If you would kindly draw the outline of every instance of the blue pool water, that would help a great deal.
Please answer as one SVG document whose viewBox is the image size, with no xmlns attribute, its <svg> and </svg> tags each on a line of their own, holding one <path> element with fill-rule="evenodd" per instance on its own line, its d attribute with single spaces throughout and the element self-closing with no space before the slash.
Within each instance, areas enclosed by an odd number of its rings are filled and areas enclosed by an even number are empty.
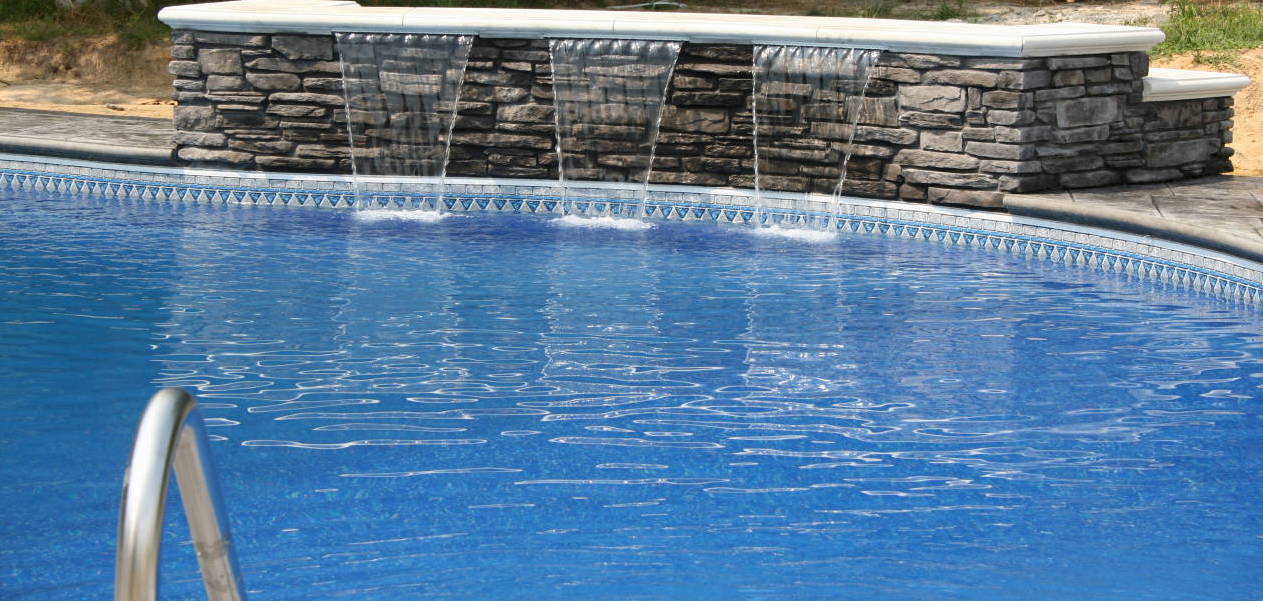
<svg viewBox="0 0 1263 601">
<path fill-rule="evenodd" d="M 104 599 L 110 594 L 119 484 L 135 421 L 145 400 L 159 386 L 185 386 L 202 400 L 248 590 L 258 601 L 327 599 L 648 600 L 1242 600 L 1263 598 L 1263 423 L 1259 406 L 1263 321 L 1258 313 L 1122 276 L 928 243 L 858 236 L 819 245 L 751 235 L 746 230 L 666 223 L 640 232 L 569 228 L 531 217 L 452 217 L 437 223 L 358 219 L 349 212 L 140 204 L 11 196 L 0 201 L 0 598 L 8 600 Z M 199 600 L 203 595 L 179 506 L 172 503 L 164 553 L 163 598 Z"/>
</svg>

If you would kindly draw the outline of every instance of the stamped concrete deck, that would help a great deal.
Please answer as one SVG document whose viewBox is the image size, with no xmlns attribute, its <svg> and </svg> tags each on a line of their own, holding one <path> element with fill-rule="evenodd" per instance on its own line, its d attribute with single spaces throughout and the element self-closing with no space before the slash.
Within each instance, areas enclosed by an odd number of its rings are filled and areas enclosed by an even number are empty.
<svg viewBox="0 0 1263 601">
<path fill-rule="evenodd" d="M 172 155 L 174 128 L 170 120 L 138 117 L 88 115 L 13 108 L 0 108 L 0 152 L 156 165 L 175 165 Z"/>
<path fill-rule="evenodd" d="M 1216 176 L 1163 184 L 1124 186 L 1039 194 L 1009 195 L 1004 204 L 1013 213 L 1118 229 L 1218 250 L 1263 262 L 1263 177 Z M 0 152 L 157 165 L 173 165 L 172 123 L 166 119 L 74 114 L 0 107 Z"/>
</svg>

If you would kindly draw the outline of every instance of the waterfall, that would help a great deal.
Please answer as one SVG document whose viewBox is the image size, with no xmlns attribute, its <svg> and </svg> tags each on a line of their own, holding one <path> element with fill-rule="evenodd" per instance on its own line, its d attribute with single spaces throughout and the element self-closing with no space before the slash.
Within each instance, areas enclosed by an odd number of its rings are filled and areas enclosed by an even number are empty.
<svg viewBox="0 0 1263 601">
<path fill-rule="evenodd" d="M 569 214 L 578 207 L 571 198 L 568 182 L 581 180 L 622 181 L 640 184 L 640 201 L 632 217 L 644 216 L 648 193 L 647 188 L 666 93 L 681 46 L 680 42 L 622 39 L 553 39 L 550 46 L 560 180 L 563 192 L 563 212 Z"/>
<path fill-rule="evenodd" d="M 336 33 L 341 63 L 353 177 L 358 205 L 362 206 L 360 176 L 385 175 L 426 178 L 433 182 L 433 208 L 440 213 L 444 208 L 444 179 L 458 97 L 474 36 L 421 34 Z M 414 201 L 412 208 L 424 208 L 425 201 Z"/>
<path fill-rule="evenodd" d="M 754 92 L 752 98 L 754 125 L 755 224 L 761 224 L 766 219 L 762 191 L 767 183 L 776 183 L 775 188 L 832 193 L 833 208 L 827 225 L 832 229 L 844 182 L 854 135 L 870 73 L 880 54 L 879 50 L 852 48 L 758 45 L 753 56 Z"/>
</svg>

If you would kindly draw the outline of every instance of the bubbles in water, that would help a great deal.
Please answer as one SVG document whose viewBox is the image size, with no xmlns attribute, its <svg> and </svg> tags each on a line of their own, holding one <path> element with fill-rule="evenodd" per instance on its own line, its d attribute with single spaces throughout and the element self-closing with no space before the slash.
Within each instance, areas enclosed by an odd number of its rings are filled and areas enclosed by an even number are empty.
<svg viewBox="0 0 1263 601">
<path fill-rule="evenodd" d="M 447 217 L 447 215 L 436 211 L 416 210 L 366 209 L 352 212 L 356 221 L 367 223 L 374 223 L 390 221 L 406 221 L 426 223 L 431 223 L 439 221 Z"/>
<path fill-rule="evenodd" d="M 818 230 L 797 229 L 774 226 L 773 227 L 753 228 L 749 230 L 755 235 L 761 237 L 782 238 L 817 244 L 833 243 L 838 241 L 838 235 L 833 232 Z"/>
<path fill-rule="evenodd" d="M 600 217 L 582 217 L 574 215 L 568 215 L 551 221 L 561 227 L 571 227 L 597 229 L 612 229 L 624 231 L 643 231 L 653 228 L 652 224 L 644 221 L 604 216 Z"/>
</svg>

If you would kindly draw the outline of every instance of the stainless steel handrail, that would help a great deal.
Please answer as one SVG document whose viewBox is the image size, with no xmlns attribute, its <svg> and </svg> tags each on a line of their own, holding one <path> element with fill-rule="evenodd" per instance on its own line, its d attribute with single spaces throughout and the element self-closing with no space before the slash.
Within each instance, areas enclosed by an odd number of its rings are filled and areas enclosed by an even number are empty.
<svg viewBox="0 0 1263 601">
<path fill-rule="evenodd" d="M 164 388 L 151 398 L 141 418 L 125 475 L 119 521 L 115 577 L 115 601 L 156 601 L 162 528 L 170 471 L 174 468 L 207 594 L 211 601 L 244 601 L 244 595 L 226 518 L 214 476 L 204 430 L 194 397 L 180 388 Z"/>
</svg>

